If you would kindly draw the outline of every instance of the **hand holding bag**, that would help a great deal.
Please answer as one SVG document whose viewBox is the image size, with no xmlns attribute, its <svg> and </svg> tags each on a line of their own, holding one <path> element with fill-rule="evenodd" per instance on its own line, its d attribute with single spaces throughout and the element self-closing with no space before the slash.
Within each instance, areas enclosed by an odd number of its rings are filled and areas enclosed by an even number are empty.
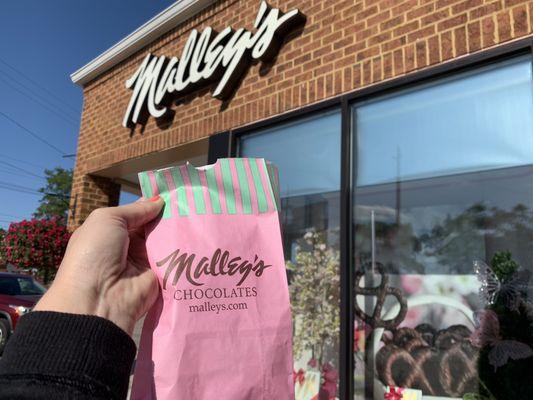
<svg viewBox="0 0 533 400">
<path fill-rule="evenodd" d="M 149 262 L 159 281 L 161 294 L 145 319 L 133 382 L 132 399 L 183 400 L 282 400 L 294 398 L 291 337 L 292 330 L 287 280 L 280 232 L 278 180 L 276 167 L 263 159 L 218 159 L 215 164 L 197 168 L 190 164 L 139 174 L 143 196 L 147 198 L 158 194 L 166 201 L 161 217 L 146 228 L 146 245 Z"/>
</svg>

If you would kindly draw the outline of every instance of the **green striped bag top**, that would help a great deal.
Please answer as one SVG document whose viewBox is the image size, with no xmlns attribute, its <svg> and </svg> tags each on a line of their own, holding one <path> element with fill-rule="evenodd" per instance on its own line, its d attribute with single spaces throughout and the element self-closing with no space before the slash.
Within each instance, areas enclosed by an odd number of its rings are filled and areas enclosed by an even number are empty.
<svg viewBox="0 0 533 400">
<path fill-rule="evenodd" d="M 204 214 L 208 215 L 217 214 L 255 214 L 278 211 L 280 206 L 279 191 L 279 181 L 277 169 L 273 164 L 261 158 L 219 158 L 216 163 L 202 167 L 194 167 L 191 163 L 152 171 L 139 172 L 139 179 L 142 192 L 144 198 L 150 198 L 158 194 L 165 200 L 165 205 L 162 218 L 183 217 L 193 214 Z"/>
</svg>

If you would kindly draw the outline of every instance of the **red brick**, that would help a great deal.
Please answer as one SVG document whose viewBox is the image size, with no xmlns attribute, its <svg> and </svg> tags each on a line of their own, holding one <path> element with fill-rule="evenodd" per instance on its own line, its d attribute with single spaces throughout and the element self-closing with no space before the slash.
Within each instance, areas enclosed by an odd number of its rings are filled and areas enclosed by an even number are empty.
<svg viewBox="0 0 533 400">
<path fill-rule="evenodd" d="M 324 77 L 319 77 L 316 82 L 316 86 L 317 88 L 316 92 L 318 100 L 319 99 L 321 99 L 325 97 L 325 81 Z"/>
<path fill-rule="evenodd" d="M 315 30 L 312 35 L 313 41 L 317 41 L 330 34 L 333 32 L 333 28 L 332 25 L 327 25 L 322 28 Z"/>
<path fill-rule="evenodd" d="M 350 27 L 354 25 L 354 17 L 347 17 L 339 20 L 338 16 L 336 14 L 334 23 L 335 25 L 335 29 L 340 30 L 340 29 L 344 29 Z"/>
<path fill-rule="evenodd" d="M 371 26 L 378 25 L 383 22 L 389 19 L 390 17 L 390 10 L 386 10 L 368 19 L 367 20 L 367 26 Z"/>
<path fill-rule="evenodd" d="M 353 86 L 354 88 L 358 88 L 363 85 L 362 84 L 362 73 L 361 64 L 357 64 L 352 68 Z M 350 88 L 347 89 L 350 90 Z"/>
<path fill-rule="evenodd" d="M 441 61 L 440 60 L 440 49 L 439 36 L 437 35 L 433 35 L 435 36 L 430 37 L 427 42 L 428 52 L 429 64 L 431 65 L 436 64 Z"/>
<path fill-rule="evenodd" d="M 357 61 L 360 61 L 365 59 L 370 58 L 379 54 L 379 46 L 374 46 L 374 47 L 366 49 L 358 53 L 357 54 Z"/>
<path fill-rule="evenodd" d="M 373 27 L 356 32 L 356 41 L 362 41 L 378 33 L 379 31 L 378 27 L 376 26 L 371 26 Z"/>
<path fill-rule="evenodd" d="M 362 8 L 363 6 L 362 2 L 359 3 L 354 5 L 354 1 L 352 0 L 344 0 L 337 2 L 334 6 L 334 13 L 337 14 L 343 10 L 347 9 L 351 9 L 350 10 L 352 14 L 355 10 L 355 7 Z"/>
<path fill-rule="evenodd" d="M 383 22 L 380 26 L 380 29 L 383 31 L 387 30 L 402 24 L 404 21 L 404 15 L 400 15 L 393 18 Z"/>
<path fill-rule="evenodd" d="M 509 8 L 518 4 L 526 4 L 531 2 L 531 0 L 504 0 L 504 6 L 505 8 Z"/>
<path fill-rule="evenodd" d="M 392 7 L 391 15 L 394 16 L 405 13 L 406 12 L 410 10 L 411 10 L 418 5 L 418 0 L 409 0 L 402 2 L 393 8 Z M 409 20 L 410 19 L 412 17 L 408 16 Z M 402 0 L 398 0 L 398 2 L 400 1 Z"/>
<path fill-rule="evenodd" d="M 422 40 L 416 43 L 416 64 L 417 68 L 422 68 L 428 65 L 427 57 L 427 53 L 426 42 Z"/>
<path fill-rule="evenodd" d="M 344 53 L 344 51 L 343 49 L 339 49 L 335 51 L 332 51 L 324 55 L 321 60 L 322 60 L 323 63 L 328 63 L 336 61 L 343 57 Z"/>
<path fill-rule="evenodd" d="M 322 43 L 324 44 L 328 44 L 336 41 L 342 38 L 342 36 L 343 36 L 341 31 L 335 31 L 329 35 L 322 37 Z"/>
<path fill-rule="evenodd" d="M 451 7 L 452 13 L 453 14 L 457 14 L 466 11 L 483 4 L 483 0 L 466 0 L 456 4 L 455 4 Z"/>
<path fill-rule="evenodd" d="M 435 9 L 435 3 L 431 3 L 424 5 L 411 10 L 407 13 L 407 19 L 410 20 L 416 19 L 422 16 L 427 15 L 434 11 Z"/>
<path fill-rule="evenodd" d="M 344 55 L 353 54 L 355 54 L 362 50 L 366 48 L 366 46 L 365 42 L 358 42 L 353 45 L 349 46 L 348 46 L 343 49 L 344 51 Z"/>
<path fill-rule="evenodd" d="M 509 12 L 506 11 L 501 13 L 497 14 L 497 29 L 499 41 L 505 41 L 510 39 L 512 35 L 511 29 L 511 25 Z"/>
<path fill-rule="evenodd" d="M 409 45 L 404 48 L 404 67 L 406 73 L 415 69 L 415 45 Z"/>
<path fill-rule="evenodd" d="M 333 74 L 327 74 L 326 77 L 324 85 L 324 89 L 325 91 L 326 97 L 330 97 L 333 96 Z"/>
<path fill-rule="evenodd" d="M 352 36 L 347 36 L 349 37 L 346 37 L 337 41 L 333 44 L 333 48 L 336 50 L 347 46 L 353 43 L 354 39 Z"/>
<path fill-rule="evenodd" d="M 458 2 L 460 0 L 438 0 L 436 4 L 436 8 L 438 9 L 440 8 L 444 8 Z"/>
<path fill-rule="evenodd" d="M 421 19 L 422 25 L 428 25 L 443 20 L 449 16 L 449 9 L 442 9 L 444 10 L 439 10 L 433 13 L 426 16 Z"/>
<path fill-rule="evenodd" d="M 407 23 L 393 30 L 393 35 L 396 36 L 401 36 L 405 34 L 413 31 L 419 28 L 419 22 L 420 21 L 416 20 Z"/>
<path fill-rule="evenodd" d="M 467 51 L 467 46 L 466 29 L 463 27 L 459 27 L 454 30 L 454 37 L 455 55 L 458 56 L 465 54 Z"/>
<path fill-rule="evenodd" d="M 495 26 L 494 21 L 492 17 L 488 17 L 482 20 L 482 45 L 485 47 L 492 46 L 496 41 L 495 30 Z"/>
<path fill-rule="evenodd" d="M 333 7 L 329 7 L 325 8 L 321 11 L 318 13 L 314 15 L 314 19 L 317 20 L 321 20 L 327 17 L 328 16 L 333 15 Z"/>
<path fill-rule="evenodd" d="M 344 89 L 345 91 L 352 86 L 353 81 L 352 80 L 352 69 L 351 67 L 347 67 L 343 70 L 344 76 L 343 74 L 344 80 Z"/>
<path fill-rule="evenodd" d="M 351 35 L 355 35 L 359 32 L 365 29 L 366 23 L 365 25 L 365 21 L 361 21 L 348 26 L 344 29 L 343 34 L 346 36 Z"/>
<path fill-rule="evenodd" d="M 383 79 L 382 74 L 382 60 L 381 56 L 379 56 L 372 59 L 372 82 L 375 82 L 380 81 Z"/>
<path fill-rule="evenodd" d="M 480 22 L 476 21 L 468 24 L 467 28 L 468 34 L 468 52 L 475 52 L 481 48 L 481 29 Z"/>
<path fill-rule="evenodd" d="M 435 27 L 433 24 L 432 26 L 428 26 L 424 28 L 411 33 L 407 36 L 407 41 L 410 42 L 420 39 L 429 37 L 435 33 Z"/>
<path fill-rule="evenodd" d="M 379 5 L 378 3 L 379 10 L 382 10 L 389 9 L 396 5 L 398 1 L 396 0 L 379 0 Z"/>
<path fill-rule="evenodd" d="M 356 59 L 355 55 L 348 55 L 343 58 L 336 61 L 334 65 L 336 70 L 337 69 L 342 68 L 348 65 L 353 65 L 351 64 L 355 63 Z"/>
<path fill-rule="evenodd" d="M 468 14 L 465 13 L 458 15 L 443 21 L 439 23 L 437 27 L 438 31 L 442 31 L 458 26 L 466 24 L 467 20 L 467 15 Z"/>
<path fill-rule="evenodd" d="M 403 46 L 406 42 L 406 36 L 402 36 L 394 39 L 390 41 L 383 43 L 382 42 L 381 48 L 383 52 L 386 52 L 397 48 Z"/>
<path fill-rule="evenodd" d="M 374 5 L 374 6 L 367 8 L 364 10 L 357 13 L 355 17 L 356 17 L 356 21 L 361 20 L 365 20 L 372 15 L 378 12 L 378 7 Z"/>
<path fill-rule="evenodd" d="M 393 55 L 390 51 L 389 53 L 386 53 L 383 57 L 383 77 L 384 79 L 388 79 L 392 77 L 393 75 Z"/>
<path fill-rule="evenodd" d="M 367 40 L 368 47 L 369 46 L 371 46 L 375 44 L 380 44 L 389 40 L 391 40 L 390 39 L 392 35 L 390 31 L 388 31 L 372 37 Z"/>
<path fill-rule="evenodd" d="M 335 69 L 334 66 L 333 62 L 330 62 L 330 63 L 323 65 L 313 71 L 313 76 L 316 77 L 323 75 L 334 70 Z"/>
<path fill-rule="evenodd" d="M 513 37 L 525 35 L 528 33 L 528 23 L 527 8 L 526 4 L 521 6 L 517 7 L 512 10 L 513 24 Z"/>
<path fill-rule="evenodd" d="M 337 70 L 336 72 L 335 70 L 334 81 L 334 86 L 335 94 L 339 94 L 342 93 L 342 72 L 341 70 Z"/>
<path fill-rule="evenodd" d="M 372 83 L 372 65 L 370 60 L 367 60 L 363 62 L 362 76 L 362 82 L 364 85 L 368 85 Z"/>
<path fill-rule="evenodd" d="M 394 51 L 393 60 L 393 65 L 394 75 L 398 76 L 404 73 L 404 63 L 403 61 L 404 57 L 402 49 L 398 49 Z"/>
<path fill-rule="evenodd" d="M 323 64 L 322 63 L 321 59 L 312 59 L 312 60 L 302 65 L 303 69 L 313 69 L 318 67 Z"/>
<path fill-rule="evenodd" d="M 529 7 L 529 25 L 531 30 L 533 30 L 533 2 L 530 2 Z"/>
<path fill-rule="evenodd" d="M 474 19 L 482 17 L 486 15 L 492 14 L 500 10 L 501 8 L 501 0 L 497 0 L 490 3 L 482 6 L 469 11 L 469 17 L 470 19 Z"/>
<path fill-rule="evenodd" d="M 325 44 L 325 45 L 316 50 L 312 53 L 312 57 L 315 58 L 320 57 L 331 52 L 332 50 L 332 46 L 329 44 Z"/>
</svg>

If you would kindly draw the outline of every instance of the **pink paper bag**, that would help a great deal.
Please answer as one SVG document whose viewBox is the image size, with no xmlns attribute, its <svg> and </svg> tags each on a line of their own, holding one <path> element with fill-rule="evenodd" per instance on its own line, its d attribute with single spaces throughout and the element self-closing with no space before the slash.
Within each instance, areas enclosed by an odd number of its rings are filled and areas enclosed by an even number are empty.
<svg viewBox="0 0 533 400">
<path fill-rule="evenodd" d="M 146 317 L 143 328 L 132 388 L 132 399 L 183 400 L 282 400 L 294 398 L 291 337 L 292 331 L 288 289 L 278 216 L 279 202 L 277 169 L 263 158 L 218 159 L 215 164 L 197 168 L 190 164 L 138 174 L 145 199 L 159 193 L 166 202 L 160 218 L 147 227 L 146 247 L 151 267 L 157 275 L 161 290 L 159 298 Z"/>
</svg>

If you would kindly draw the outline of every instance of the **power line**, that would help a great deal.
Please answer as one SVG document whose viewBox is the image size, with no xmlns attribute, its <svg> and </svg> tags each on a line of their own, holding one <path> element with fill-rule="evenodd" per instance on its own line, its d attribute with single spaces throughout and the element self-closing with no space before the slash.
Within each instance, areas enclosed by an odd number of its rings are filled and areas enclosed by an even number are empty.
<svg viewBox="0 0 533 400">
<path fill-rule="evenodd" d="M 4 72 L 4 78 L 8 78 L 29 92 L 27 95 L 30 96 L 35 96 L 45 102 L 45 104 L 54 107 L 58 111 L 62 113 L 71 118 L 77 118 L 79 114 L 77 111 L 73 112 L 69 110 L 66 110 L 56 104 L 50 102 L 50 99 L 40 94 L 33 89 L 11 75 L 6 73 L 5 71 L 0 70 L 0 72 Z"/>
<path fill-rule="evenodd" d="M 25 131 L 33 137 L 62 155 L 65 155 L 66 153 L 57 147 L 46 140 L 40 137 L 39 135 L 25 127 L 15 120 L 4 113 L 5 112 L 0 111 L 0 115 L 7 119 L 17 126 Z"/>
<path fill-rule="evenodd" d="M 10 160 L 22 163 L 26 165 L 28 165 L 32 166 L 36 168 L 43 169 L 43 170 L 47 168 L 47 167 L 37 164 L 24 160 L 12 157 L 8 155 L 1 153 L 0 152 L 0 157 L 10 159 Z"/>
<path fill-rule="evenodd" d="M 3 181 L 0 181 L 0 189 L 8 190 L 23 193 L 41 195 L 46 195 L 59 198 L 63 200 L 66 200 L 70 199 L 70 196 L 66 196 L 59 194 L 47 192 L 42 192 L 38 190 L 24 186 Z"/>
<path fill-rule="evenodd" d="M 9 174 L 9 176 L 17 176 L 28 179 L 36 180 L 42 178 L 37 178 L 35 177 L 29 176 L 26 174 L 21 173 L 13 170 L 4 168 L 0 168 L 0 174 Z"/>
<path fill-rule="evenodd" d="M 38 195 L 43 195 L 40 192 L 29 189 L 16 188 L 11 186 L 12 185 L 0 185 L 0 190 L 6 190 L 15 192 L 20 193 Z"/>
<path fill-rule="evenodd" d="M 4 188 L 9 190 L 20 191 L 24 191 L 37 194 L 43 194 L 43 193 L 36 189 L 20 185 L 5 181 L 0 181 L 0 188 Z"/>
<path fill-rule="evenodd" d="M 31 100 L 38 104 L 45 109 L 52 113 L 66 122 L 76 127 L 76 122 L 69 117 L 51 108 L 48 104 L 44 103 L 31 95 L 21 90 L 12 84 L 7 80 L 0 75 L 0 81 L 3 81 L 6 85 L 10 87 L 14 90 Z"/>
<path fill-rule="evenodd" d="M 51 91 L 44 87 L 34 80 L 28 76 L 23 73 L 19 70 L 11 65 L 1 58 L 0 59 L 0 63 L 4 64 L 5 65 L 12 70 L 36 86 L 64 105 L 69 108 L 77 114 L 79 113 L 79 111 L 75 109 L 56 95 Z"/>
<path fill-rule="evenodd" d="M 34 173 L 23 168 L 17 166 L 8 162 L 0 160 L 0 164 L 3 164 L 20 171 L 25 173 L 31 176 L 46 180 L 46 178 L 40 175 L 38 175 Z"/>
</svg>

